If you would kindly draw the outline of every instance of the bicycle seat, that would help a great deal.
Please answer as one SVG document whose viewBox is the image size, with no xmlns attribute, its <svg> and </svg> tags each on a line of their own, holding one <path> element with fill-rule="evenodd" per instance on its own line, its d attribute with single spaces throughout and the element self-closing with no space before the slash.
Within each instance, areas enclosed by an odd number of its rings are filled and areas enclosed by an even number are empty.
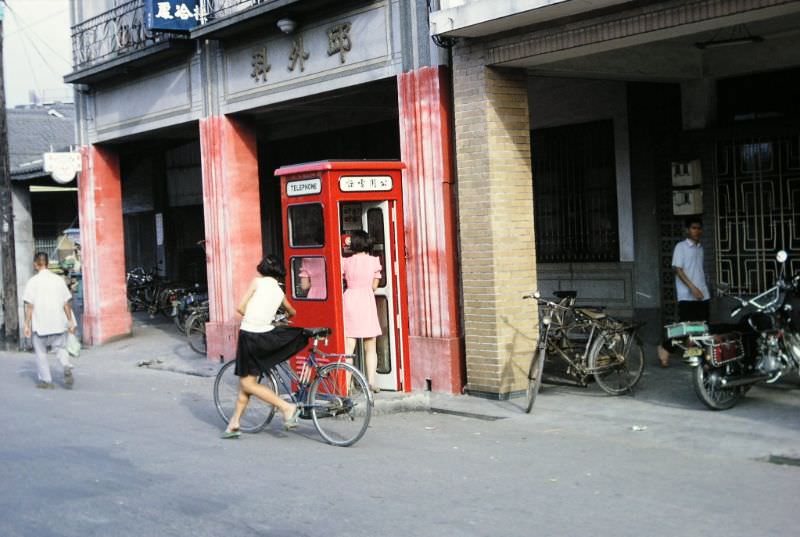
<svg viewBox="0 0 800 537">
<path fill-rule="evenodd" d="M 331 328 L 320 327 L 318 328 L 304 328 L 303 331 L 304 336 L 309 337 L 318 337 L 320 338 L 329 336 L 332 332 Z"/>
<path fill-rule="evenodd" d="M 586 308 L 575 308 L 580 313 L 593 320 L 600 320 L 605 319 L 607 315 L 603 312 L 592 309 Z"/>
<path fill-rule="evenodd" d="M 560 299 L 569 298 L 576 298 L 577 296 L 577 291 L 571 290 L 558 290 L 560 291 L 555 291 L 554 290 L 553 295 Z"/>
</svg>

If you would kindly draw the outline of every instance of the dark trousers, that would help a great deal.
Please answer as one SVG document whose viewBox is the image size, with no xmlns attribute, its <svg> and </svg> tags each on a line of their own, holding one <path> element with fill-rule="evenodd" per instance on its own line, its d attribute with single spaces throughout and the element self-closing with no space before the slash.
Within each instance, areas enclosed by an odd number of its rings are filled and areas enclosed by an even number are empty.
<svg viewBox="0 0 800 537">
<path fill-rule="evenodd" d="M 710 300 L 703 300 L 701 301 L 678 301 L 678 322 L 703 321 L 708 322 L 710 317 Z M 676 350 L 671 344 L 670 340 L 666 338 L 666 330 L 664 336 L 662 345 L 668 352 L 672 353 Z"/>
</svg>

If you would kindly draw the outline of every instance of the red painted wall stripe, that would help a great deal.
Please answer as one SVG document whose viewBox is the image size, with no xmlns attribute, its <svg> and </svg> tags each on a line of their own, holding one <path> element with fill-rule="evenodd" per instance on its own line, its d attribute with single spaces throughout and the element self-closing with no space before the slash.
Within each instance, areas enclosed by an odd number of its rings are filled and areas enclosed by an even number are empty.
<svg viewBox="0 0 800 537">
<path fill-rule="evenodd" d="M 125 272 L 124 234 L 122 210 L 121 174 L 118 156 L 113 149 L 93 145 L 82 149 L 83 169 L 79 178 L 79 206 L 84 297 L 83 338 L 87 344 L 100 344 L 116 337 L 130 334 L 132 322 L 127 307 Z"/>
</svg>

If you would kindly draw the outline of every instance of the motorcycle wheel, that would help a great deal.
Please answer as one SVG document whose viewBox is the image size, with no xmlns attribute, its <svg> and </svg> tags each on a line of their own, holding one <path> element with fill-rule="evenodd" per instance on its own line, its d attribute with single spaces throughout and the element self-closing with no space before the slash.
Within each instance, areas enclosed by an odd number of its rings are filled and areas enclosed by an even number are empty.
<svg viewBox="0 0 800 537">
<path fill-rule="evenodd" d="M 714 368 L 706 364 L 703 364 L 693 368 L 693 383 L 695 391 L 699 399 L 708 407 L 714 410 L 724 410 L 732 408 L 744 394 L 740 387 L 726 388 L 721 388 L 716 385 L 715 378 L 723 373 L 722 368 Z"/>
</svg>

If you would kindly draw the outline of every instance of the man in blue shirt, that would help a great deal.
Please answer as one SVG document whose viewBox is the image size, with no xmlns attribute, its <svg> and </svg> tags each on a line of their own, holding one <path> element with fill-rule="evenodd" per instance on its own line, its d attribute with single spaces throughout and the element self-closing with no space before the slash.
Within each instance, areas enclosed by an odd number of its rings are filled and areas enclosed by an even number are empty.
<svg viewBox="0 0 800 537">
<path fill-rule="evenodd" d="M 686 228 L 687 238 L 676 245 L 673 253 L 672 266 L 675 272 L 675 281 L 678 306 L 678 322 L 697 321 L 709 321 L 709 305 L 710 295 L 706 281 L 703 264 L 704 260 L 703 248 L 700 241 L 702 236 L 702 219 L 698 216 L 693 216 L 686 219 Z M 668 367 L 670 353 L 674 350 L 666 340 L 658 349 L 659 360 L 662 367 Z"/>
</svg>

